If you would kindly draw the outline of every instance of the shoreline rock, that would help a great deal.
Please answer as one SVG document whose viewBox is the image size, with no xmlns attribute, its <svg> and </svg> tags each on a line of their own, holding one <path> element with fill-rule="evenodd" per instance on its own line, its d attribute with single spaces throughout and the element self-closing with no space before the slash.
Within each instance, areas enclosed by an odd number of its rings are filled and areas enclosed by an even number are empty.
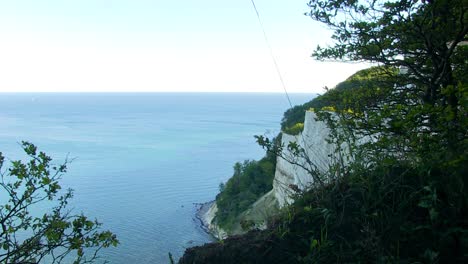
<svg viewBox="0 0 468 264">
<path fill-rule="evenodd" d="M 195 204 L 196 208 L 196 212 L 195 217 L 200 223 L 200 227 L 207 233 L 211 235 L 212 235 L 209 229 L 209 224 L 208 224 L 206 215 L 211 206 L 215 203 L 214 199 L 213 201 L 211 201 L 203 203 L 197 203 Z"/>
<path fill-rule="evenodd" d="M 228 236 L 226 231 L 221 228 L 213 223 L 216 213 L 218 209 L 215 200 L 205 203 L 197 204 L 198 208 L 197 209 L 196 218 L 200 221 L 201 227 L 203 230 L 217 239 L 221 240 L 226 238 Z"/>
</svg>

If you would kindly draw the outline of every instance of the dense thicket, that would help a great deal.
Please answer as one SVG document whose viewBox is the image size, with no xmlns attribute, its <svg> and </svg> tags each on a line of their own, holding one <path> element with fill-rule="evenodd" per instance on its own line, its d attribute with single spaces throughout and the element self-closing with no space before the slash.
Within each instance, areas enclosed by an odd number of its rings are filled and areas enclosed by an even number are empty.
<svg viewBox="0 0 468 264">
<path fill-rule="evenodd" d="M 423 175 L 411 164 L 388 164 L 355 171 L 350 177 L 342 178 L 324 187 L 311 190 L 303 194 L 292 206 L 285 209 L 281 218 L 267 230 L 251 232 L 245 235 L 226 239 L 223 243 L 216 243 L 187 250 L 180 263 L 352 263 L 466 263 L 468 248 L 467 227 L 468 208 L 465 199 L 460 199 L 460 192 L 450 194 L 448 189 L 438 190 L 433 186 L 427 185 L 427 179 L 433 177 L 443 177 L 449 174 L 439 170 Z"/>
</svg>

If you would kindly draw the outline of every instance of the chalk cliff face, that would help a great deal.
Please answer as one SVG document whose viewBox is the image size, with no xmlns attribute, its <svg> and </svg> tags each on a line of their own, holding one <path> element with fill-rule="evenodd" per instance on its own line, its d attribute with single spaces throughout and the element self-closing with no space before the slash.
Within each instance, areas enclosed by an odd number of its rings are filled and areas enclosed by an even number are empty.
<svg viewBox="0 0 468 264">
<path fill-rule="evenodd" d="M 294 136 L 283 133 L 282 138 L 282 143 L 285 148 L 283 151 L 283 157 L 278 157 L 273 185 L 273 191 L 276 199 L 280 207 L 282 207 L 293 202 L 291 197 L 294 193 L 296 187 L 301 190 L 306 190 L 313 182 L 312 176 L 301 166 L 309 167 L 305 159 L 296 157 L 289 152 L 286 148 L 290 142 L 296 142 L 299 146 L 305 150 L 305 154 L 308 156 L 310 161 L 314 163 L 318 170 L 322 172 L 327 171 L 335 150 L 332 144 L 327 143 L 326 139 L 331 132 L 324 122 L 316 120 L 316 116 L 314 112 L 307 111 L 305 116 L 304 129 L 302 133 Z"/>
<path fill-rule="evenodd" d="M 240 216 L 244 219 L 248 219 L 253 220 L 258 223 L 257 228 L 263 227 L 267 217 L 271 216 L 272 212 L 293 202 L 292 196 L 296 187 L 301 190 L 307 189 L 313 181 L 312 177 L 301 165 L 308 166 L 304 159 L 295 157 L 286 148 L 290 142 L 295 142 L 304 149 L 306 154 L 309 158 L 317 167 L 318 171 L 326 171 L 334 154 L 335 147 L 326 141 L 330 131 L 324 122 L 315 120 L 316 116 L 314 112 L 306 112 L 303 133 L 296 135 L 282 134 L 282 143 L 285 147 L 282 157 L 278 157 L 273 185 L 273 189 L 262 197 Z M 215 202 L 204 216 L 204 221 L 216 237 L 220 230 L 213 221 L 217 207 Z M 291 164 L 292 160 L 296 164 Z M 238 233 L 238 230 L 233 233 Z"/>
</svg>

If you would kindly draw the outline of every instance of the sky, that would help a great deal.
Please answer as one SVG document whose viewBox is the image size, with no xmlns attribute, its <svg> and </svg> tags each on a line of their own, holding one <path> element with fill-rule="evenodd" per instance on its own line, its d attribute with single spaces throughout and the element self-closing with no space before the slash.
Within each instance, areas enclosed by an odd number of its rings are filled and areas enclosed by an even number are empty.
<svg viewBox="0 0 468 264">
<path fill-rule="evenodd" d="M 283 92 L 282 86 L 250 0 L 164 0 L 0 0 L 0 92 L 256 92 Z M 263 24 L 288 92 L 322 93 L 325 86 L 332 87 L 356 71 L 369 65 L 316 61 L 310 56 L 317 45 L 325 46 L 332 44 L 330 31 L 304 14 L 307 10 L 307 0 L 255 0 Z"/>
</svg>

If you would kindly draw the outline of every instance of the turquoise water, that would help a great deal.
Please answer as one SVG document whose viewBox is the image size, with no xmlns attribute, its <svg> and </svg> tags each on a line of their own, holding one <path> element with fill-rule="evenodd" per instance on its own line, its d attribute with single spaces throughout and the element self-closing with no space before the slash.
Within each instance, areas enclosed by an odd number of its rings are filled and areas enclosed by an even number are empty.
<svg viewBox="0 0 468 264">
<path fill-rule="evenodd" d="M 6 94 L 0 94 L 0 151 L 12 159 L 22 157 L 18 141 L 28 140 L 59 162 L 68 157 L 73 160 L 62 182 L 62 187 L 75 189 L 72 207 L 75 212 L 82 212 L 104 223 L 104 227 L 116 233 L 121 243 L 119 247 L 103 251 L 101 255 L 112 263 L 168 263 L 168 251 L 176 258 L 181 256 L 185 248 L 209 242 L 212 238 L 201 229 L 195 215 L 196 208 L 194 204 L 213 200 L 218 191 L 219 183 L 227 180 L 232 173 L 232 167 L 235 162 L 247 159 L 258 159 L 265 153 L 255 142 L 253 135 L 264 134 L 273 136 L 278 133 L 282 114 L 289 106 L 284 94 L 165 93 L 125 94 L 101 94 L 97 93 L 81 94 Z M 293 93 L 291 97 L 293 104 L 303 103 L 311 99 L 311 95 Z"/>
</svg>

